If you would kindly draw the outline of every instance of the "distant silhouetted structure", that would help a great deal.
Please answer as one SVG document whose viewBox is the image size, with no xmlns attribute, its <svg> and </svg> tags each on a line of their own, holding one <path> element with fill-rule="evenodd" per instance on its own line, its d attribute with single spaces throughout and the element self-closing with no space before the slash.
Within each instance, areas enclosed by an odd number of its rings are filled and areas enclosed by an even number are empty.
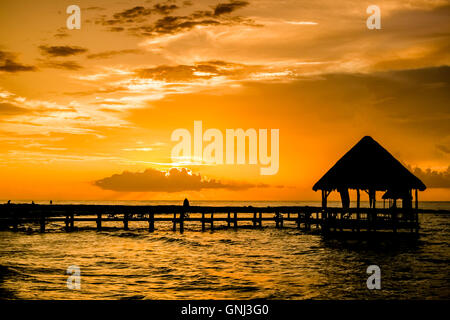
<svg viewBox="0 0 450 320">
<path fill-rule="evenodd" d="M 190 206 L 189 202 L 187 198 L 185 198 L 183 202 L 183 207 L 189 207 Z"/>
<path fill-rule="evenodd" d="M 337 190 L 341 196 L 343 208 L 348 209 L 350 204 L 349 189 L 353 189 L 357 191 L 357 208 L 360 208 L 360 190 L 367 192 L 369 196 L 370 207 L 375 209 L 376 199 L 376 191 L 386 191 L 384 198 L 397 199 L 402 199 L 402 207 L 406 209 L 412 208 L 412 190 L 415 189 L 415 200 L 416 209 L 418 206 L 418 190 L 423 191 L 427 188 L 423 182 L 414 175 L 406 168 L 385 149 L 370 136 L 365 136 L 338 161 L 313 187 L 313 191 L 322 190 L 322 207 L 327 208 L 327 199 L 329 195 L 333 190 Z"/>
</svg>

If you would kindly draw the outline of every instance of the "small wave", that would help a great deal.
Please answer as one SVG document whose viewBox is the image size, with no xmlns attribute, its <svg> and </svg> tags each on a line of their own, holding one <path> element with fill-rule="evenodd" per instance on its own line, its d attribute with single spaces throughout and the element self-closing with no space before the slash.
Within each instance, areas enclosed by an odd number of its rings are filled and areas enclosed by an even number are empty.
<svg viewBox="0 0 450 320">
<path fill-rule="evenodd" d="M 133 296 L 120 297 L 119 300 L 141 300 L 145 299 L 145 296 L 143 295 L 131 295 Z"/>
</svg>

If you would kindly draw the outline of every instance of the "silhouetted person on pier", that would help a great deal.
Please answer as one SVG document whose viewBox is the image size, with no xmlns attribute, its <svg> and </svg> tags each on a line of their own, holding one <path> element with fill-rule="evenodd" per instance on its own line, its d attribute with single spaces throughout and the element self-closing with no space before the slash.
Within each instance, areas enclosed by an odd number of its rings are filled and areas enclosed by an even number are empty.
<svg viewBox="0 0 450 320">
<path fill-rule="evenodd" d="M 52 200 L 50 200 L 50 205 L 52 205 Z"/>
<path fill-rule="evenodd" d="M 188 211 L 185 209 L 189 208 L 190 205 L 188 200 L 186 197 L 183 202 L 184 213 L 184 217 L 186 218 L 189 217 Z"/>
<path fill-rule="evenodd" d="M 35 205 L 34 201 L 33 200 L 31 204 L 34 205 Z"/>
<path fill-rule="evenodd" d="M 11 204 L 11 200 L 8 200 L 7 204 Z"/>
</svg>

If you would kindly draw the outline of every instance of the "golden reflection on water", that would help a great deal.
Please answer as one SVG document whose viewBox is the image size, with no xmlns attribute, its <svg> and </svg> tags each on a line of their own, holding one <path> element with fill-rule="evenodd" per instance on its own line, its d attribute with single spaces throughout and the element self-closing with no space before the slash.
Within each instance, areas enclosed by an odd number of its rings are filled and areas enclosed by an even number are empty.
<svg viewBox="0 0 450 320">
<path fill-rule="evenodd" d="M 305 234 L 294 229 L 287 228 L 280 230 L 270 227 L 259 229 L 224 229 L 202 232 L 187 224 L 185 234 L 171 231 L 171 223 L 157 225 L 158 230 L 153 233 L 147 231 L 147 222 L 130 222 L 130 231 L 124 231 L 120 222 L 105 223 L 105 230 L 100 232 L 83 227 L 92 227 L 92 223 L 78 223 L 80 230 L 70 233 L 63 232 L 59 224 L 51 224 L 46 234 L 0 231 L 0 262 L 1 274 L 0 293 L 2 298 L 37 299 L 251 299 L 258 298 L 281 299 L 331 299 L 414 298 L 450 298 L 446 277 L 449 259 L 448 240 L 448 216 L 427 216 L 421 218 L 423 235 L 420 242 L 415 244 L 367 243 L 343 243 L 336 241 L 325 241 L 318 235 Z M 381 266 L 383 277 L 383 290 L 369 291 L 366 287 L 366 269 L 371 263 Z M 69 290 L 66 285 L 67 276 L 66 269 L 73 264 L 81 268 L 81 290 Z"/>
</svg>

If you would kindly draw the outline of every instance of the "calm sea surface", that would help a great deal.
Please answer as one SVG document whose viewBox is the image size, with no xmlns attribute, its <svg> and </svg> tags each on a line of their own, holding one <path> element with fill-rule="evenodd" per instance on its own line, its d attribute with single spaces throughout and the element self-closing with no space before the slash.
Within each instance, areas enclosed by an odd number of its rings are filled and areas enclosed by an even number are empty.
<svg viewBox="0 0 450 320">
<path fill-rule="evenodd" d="M 148 233 L 146 223 L 131 222 L 129 231 L 121 230 L 122 222 L 105 223 L 106 231 L 96 232 L 93 223 L 75 223 L 81 230 L 71 233 L 64 233 L 62 224 L 51 224 L 45 234 L 39 234 L 35 225 L 32 232 L 20 232 L 0 231 L 0 298 L 7 299 L 249 299 L 257 298 L 280 299 L 450 299 L 450 281 L 449 214 L 420 214 L 420 240 L 412 242 L 378 242 L 325 240 L 319 235 L 306 234 L 295 229 L 275 229 L 271 224 L 261 229 L 216 230 L 212 232 L 200 232 L 198 224 L 188 225 L 184 234 L 171 231 L 171 224 L 156 223 L 156 232 Z M 199 202 L 192 201 L 190 205 L 251 205 L 255 206 L 300 205 L 319 205 L 315 202 Z M 368 290 L 366 268 L 373 263 L 381 268 L 382 290 Z M 81 290 L 69 290 L 66 285 L 67 278 L 66 269 L 72 265 L 79 266 L 81 271 Z M 53 202 L 56 203 L 143 204 L 180 204 L 172 201 L 118 201 L 114 202 L 84 201 Z M 422 202 L 422 208 L 450 210 L 450 202 Z"/>
</svg>

